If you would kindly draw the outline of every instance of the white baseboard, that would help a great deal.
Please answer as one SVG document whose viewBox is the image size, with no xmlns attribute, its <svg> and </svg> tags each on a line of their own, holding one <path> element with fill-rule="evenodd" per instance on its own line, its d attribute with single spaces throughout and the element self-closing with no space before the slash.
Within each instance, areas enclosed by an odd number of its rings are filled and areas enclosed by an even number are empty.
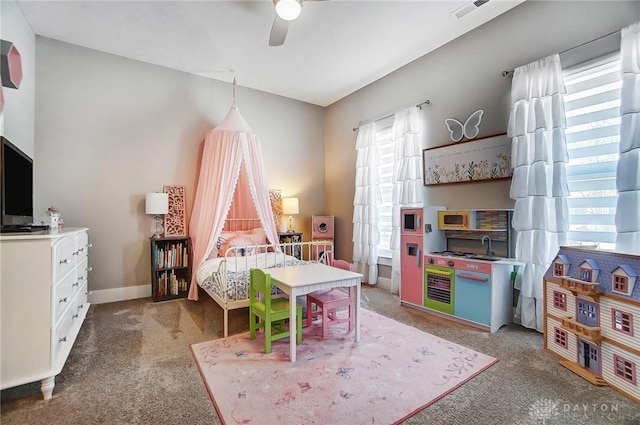
<svg viewBox="0 0 640 425">
<path fill-rule="evenodd" d="M 378 277 L 377 282 L 377 286 L 381 288 L 386 290 L 391 291 L 391 279 L 388 278 Z"/>
<path fill-rule="evenodd" d="M 88 299 L 91 304 L 98 304 L 122 301 L 141 298 L 151 297 L 151 285 L 142 285 L 138 286 L 127 287 L 90 291 Z"/>
</svg>

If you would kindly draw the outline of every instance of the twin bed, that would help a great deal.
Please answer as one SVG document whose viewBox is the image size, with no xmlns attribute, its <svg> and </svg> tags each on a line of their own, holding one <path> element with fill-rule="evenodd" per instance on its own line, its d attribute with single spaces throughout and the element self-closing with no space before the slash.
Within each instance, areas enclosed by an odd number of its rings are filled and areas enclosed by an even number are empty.
<svg viewBox="0 0 640 425">
<path fill-rule="evenodd" d="M 316 241 L 268 244 L 261 228 L 257 220 L 234 220 L 228 219 L 225 224 L 225 229 L 219 237 L 214 250 L 196 271 L 196 283 L 224 310 L 224 337 L 228 337 L 228 311 L 249 306 L 249 269 L 254 268 L 267 268 L 288 266 L 316 262 L 327 263 L 332 255 L 333 249 L 332 241 Z"/>
<path fill-rule="evenodd" d="M 251 268 L 279 267 L 311 261 L 323 261 L 333 249 L 332 241 L 320 241 L 285 243 L 278 243 L 277 227 L 282 211 L 282 199 L 271 192 L 266 183 L 260 139 L 239 113 L 234 99 L 231 108 L 219 125 L 207 132 L 203 143 L 198 180 L 190 221 L 189 230 L 193 246 L 194 269 L 188 299 L 198 301 L 200 288 L 222 307 L 224 314 L 224 336 L 228 336 L 228 310 L 249 306 L 248 273 Z M 247 217 L 260 217 L 260 219 L 239 219 Z"/>
</svg>

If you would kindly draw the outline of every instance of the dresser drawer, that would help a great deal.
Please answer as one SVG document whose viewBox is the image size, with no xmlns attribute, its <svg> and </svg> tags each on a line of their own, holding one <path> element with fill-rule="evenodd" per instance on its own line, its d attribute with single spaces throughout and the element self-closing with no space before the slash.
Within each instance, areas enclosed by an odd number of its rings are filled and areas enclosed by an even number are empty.
<svg viewBox="0 0 640 425">
<path fill-rule="evenodd" d="M 75 237 L 71 236 L 72 237 L 65 237 L 54 243 L 52 247 L 52 251 L 54 277 L 53 281 L 56 282 L 71 270 L 76 265 L 76 255 L 74 255 L 76 243 Z"/>
<path fill-rule="evenodd" d="M 80 233 L 76 235 L 75 247 L 74 255 L 76 255 L 78 261 L 80 261 L 88 256 L 88 247 L 89 249 L 88 234 L 86 233 Z"/>
<path fill-rule="evenodd" d="M 59 282 L 53 287 L 53 297 L 52 301 L 54 314 L 53 319 L 54 324 L 58 323 L 59 319 L 73 302 L 75 292 L 78 287 L 74 286 L 77 282 L 77 275 L 75 271 L 68 274 Z"/>
<path fill-rule="evenodd" d="M 84 318 L 89 307 L 88 298 L 88 287 L 86 283 L 80 288 L 80 291 L 76 299 L 74 308 L 75 312 L 74 319 L 80 319 L 84 320 Z"/>
<path fill-rule="evenodd" d="M 75 296 L 84 285 L 85 287 L 87 283 L 88 269 L 88 259 L 83 257 L 78 265 L 75 272 L 75 280 L 72 286 L 74 291 L 72 296 L 75 297 Z"/>
<path fill-rule="evenodd" d="M 75 309 L 70 309 L 54 330 L 52 342 L 53 348 L 53 365 L 57 365 L 61 358 L 65 360 L 73 344 L 75 338 L 72 334 L 72 330 L 74 322 L 73 316 L 75 313 Z"/>
</svg>

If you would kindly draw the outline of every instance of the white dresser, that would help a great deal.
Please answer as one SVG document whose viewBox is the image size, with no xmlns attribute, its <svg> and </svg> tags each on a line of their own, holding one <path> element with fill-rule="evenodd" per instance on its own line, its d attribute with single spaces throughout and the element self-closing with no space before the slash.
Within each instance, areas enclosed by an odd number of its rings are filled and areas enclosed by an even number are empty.
<svg viewBox="0 0 640 425">
<path fill-rule="evenodd" d="M 0 360 L 1 366 L 0 381 L 1 389 L 8 388 L 40 380 L 42 393 L 45 400 L 51 398 L 55 382 L 55 377 L 62 369 L 88 311 L 88 252 L 89 246 L 87 228 L 67 228 L 55 231 L 44 231 L 31 234 L 0 234 L 0 257 L 1 261 L 0 282 L 0 305 L 1 331 Z"/>
</svg>

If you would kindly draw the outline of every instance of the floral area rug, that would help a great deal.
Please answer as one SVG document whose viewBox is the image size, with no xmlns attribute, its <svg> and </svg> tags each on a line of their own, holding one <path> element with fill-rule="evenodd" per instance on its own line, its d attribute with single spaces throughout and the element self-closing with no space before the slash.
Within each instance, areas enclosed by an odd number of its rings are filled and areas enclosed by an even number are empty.
<svg viewBox="0 0 640 425">
<path fill-rule="evenodd" d="M 348 333 L 346 323 L 329 326 L 331 337 L 322 340 L 320 321 L 303 330 L 303 343 L 297 347 L 297 362 L 289 362 L 289 338 L 273 341 L 272 353 L 264 355 L 264 339 L 260 333 L 253 342 L 246 333 L 192 345 L 191 349 L 210 396 L 223 423 L 256 425 L 287 424 L 390 424 L 399 423 L 438 400 L 498 361 L 494 358 L 434 336 L 367 310 L 361 311 L 361 339 L 356 344 L 353 332 Z"/>
</svg>

